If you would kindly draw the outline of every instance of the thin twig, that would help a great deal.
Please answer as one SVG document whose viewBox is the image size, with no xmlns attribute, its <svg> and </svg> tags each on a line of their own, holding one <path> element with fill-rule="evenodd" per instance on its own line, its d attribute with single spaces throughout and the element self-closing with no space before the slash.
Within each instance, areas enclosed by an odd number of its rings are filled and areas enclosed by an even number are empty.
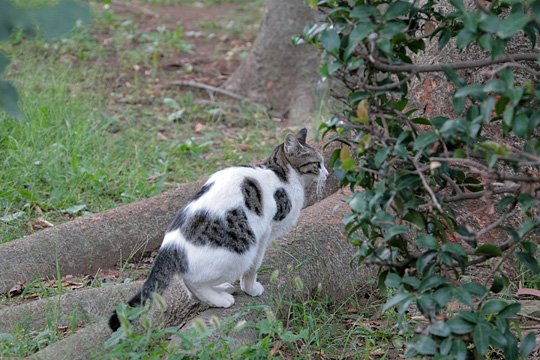
<svg viewBox="0 0 540 360">
<path fill-rule="evenodd" d="M 441 177 L 447 181 L 452 187 L 457 194 L 460 194 L 464 192 L 459 188 L 459 187 L 453 180 L 452 178 L 447 175 L 443 173 L 442 175 L 441 173 Z"/>
<path fill-rule="evenodd" d="M 427 180 L 424 175 L 420 168 L 420 166 L 418 162 L 418 159 L 421 154 L 422 153 L 418 153 L 415 158 L 410 158 L 412 161 L 414 165 L 417 170 L 417 172 L 421 179 L 423 185 L 430 195 L 434 204 L 438 210 L 442 213 L 444 213 L 444 212 L 436 197 L 436 196 L 431 188 L 428 183 Z"/>
<path fill-rule="evenodd" d="M 364 88 L 370 91 L 381 91 L 390 90 L 399 87 L 410 80 L 415 74 L 416 76 L 415 72 L 413 72 L 401 80 L 399 81 L 388 84 L 378 86 L 372 85 L 365 85 Z"/>
<path fill-rule="evenodd" d="M 178 86 L 191 87 L 198 88 L 217 93 L 242 101 L 257 103 L 243 96 L 221 88 L 216 87 L 202 83 L 191 81 L 184 81 L 180 80 L 178 81 L 172 81 L 165 84 L 169 87 Z"/>
<path fill-rule="evenodd" d="M 540 321 L 540 318 L 525 314 L 522 314 L 518 313 L 517 316 L 520 316 L 531 320 Z"/>
<path fill-rule="evenodd" d="M 522 69 L 528 72 L 532 75 L 536 76 L 540 76 L 540 71 L 537 71 L 530 67 L 526 65 L 519 63 L 514 62 L 510 62 L 502 65 L 492 70 L 486 70 L 481 72 L 480 75 L 486 76 L 487 77 L 492 78 L 498 74 L 503 70 L 506 68 L 512 68 L 510 67 Z"/>
<path fill-rule="evenodd" d="M 482 197 L 489 193 L 490 194 L 514 193 L 520 189 L 521 185 L 513 185 L 513 186 L 497 188 L 489 191 L 482 191 L 467 193 L 463 193 L 453 196 L 443 198 L 443 202 L 456 202 L 464 200 L 477 199 Z"/>
</svg>

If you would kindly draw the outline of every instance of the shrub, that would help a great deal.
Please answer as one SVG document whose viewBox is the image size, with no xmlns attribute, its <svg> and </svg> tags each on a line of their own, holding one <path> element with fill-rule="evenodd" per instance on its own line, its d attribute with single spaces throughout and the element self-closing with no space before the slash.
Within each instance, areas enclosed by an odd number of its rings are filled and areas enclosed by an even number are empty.
<svg viewBox="0 0 540 360">
<path fill-rule="evenodd" d="M 470 356 L 484 357 L 491 351 L 502 351 L 507 359 L 526 357 L 534 348 L 535 334 L 522 334 L 514 318 L 520 309 L 519 303 L 505 300 L 499 295 L 510 283 L 501 270 L 504 261 L 516 259 L 534 274 L 540 272 L 537 259 L 538 237 L 540 233 L 539 199 L 540 187 L 540 145 L 538 126 L 540 122 L 538 71 L 539 56 L 536 38 L 540 28 L 540 1 L 495 0 L 490 2 L 479 1 L 466 5 L 460 0 L 449 0 L 452 10 L 444 14 L 441 0 L 413 2 L 397 0 L 321 0 L 309 2 L 325 15 L 323 21 L 308 28 L 296 41 L 307 41 L 324 49 L 324 59 L 320 74 L 341 85 L 334 95 L 343 108 L 320 126 L 329 139 L 345 145 L 334 152 L 331 163 L 342 185 L 350 187 L 353 194 L 347 199 L 351 212 L 344 220 L 347 236 L 358 248 L 356 258 L 380 266 L 379 284 L 392 290 L 383 310 L 396 309 L 404 327 L 406 311 L 414 304 L 427 320 L 416 329 L 416 336 L 408 343 L 407 354 L 464 359 Z M 455 89 L 451 98 L 455 116 L 430 117 L 408 106 L 408 93 L 412 80 L 431 72 L 440 72 Z M 439 49 L 450 46 L 461 52 L 474 44 L 489 54 L 484 59 L 424 65 L 413 60 L 412 54 L 423 54 L 429 42 L 438 42 Z M 483 200 L 489 222 L 476 229 L 459 216 L 459 208 L 478 200 Z M 531 51 L 505 55 L 505 48 L 510 40 L 524 35 L 529 39 Z M 487 68 L 484 82 L 467 82 L 458 70 Z M 486 262 L 492 266 L 481 276 L 474 276 L 477 265 Z M 517 68 L 532 79 L 519 84 L 514 77 Z M 506 234 L 500 240 L 488 235 L 496 230 Z M 448 305 L 459 303 L 458 310 L 450 311 Z"/>
</svg>

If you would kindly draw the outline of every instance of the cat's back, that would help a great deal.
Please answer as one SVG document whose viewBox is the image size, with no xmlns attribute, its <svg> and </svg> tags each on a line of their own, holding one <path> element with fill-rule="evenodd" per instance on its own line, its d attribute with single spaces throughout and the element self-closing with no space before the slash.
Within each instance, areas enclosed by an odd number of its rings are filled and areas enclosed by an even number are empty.
<svg viewBox="0 0 540 360">
<path fill-rule="evenodd" d="M 214 173 L 207 181 L 199 193 L 189 206 L 191 211 L 204 210 L 218 214 L 233 208 L 245 208 L 250 212 L 259 217 L 264 217 L 266 211 L 269 213 L 275 210 L 275 202 L 273 205 L 273 195 L 276 189 L 282 185 L 278 177 L 270 170 L 261 167 L 241 166 L 227 168 Z"/>
</svg>

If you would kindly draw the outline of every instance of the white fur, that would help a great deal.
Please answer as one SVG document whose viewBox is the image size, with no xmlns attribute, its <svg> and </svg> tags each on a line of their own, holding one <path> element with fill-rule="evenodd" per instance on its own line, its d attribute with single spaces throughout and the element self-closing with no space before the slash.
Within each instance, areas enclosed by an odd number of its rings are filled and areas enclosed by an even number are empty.
<svg viewBox="0 0 540 360">
<path fill-rule="evenodd" d="M 244 207 L 244 198 L 241 191 L 241 184 L 247 176 L 258 180 L 263 197 L 262 203 L 263 207 L 262 216 L 257 215 L 250 211 L 244 210 L 257 242 L 250 246 L 249 250 L 241 255 L 223 248 L 195 245 L 186 240 L 179 229 L 166 233 L 162 247 L 177 246 L 183 248 L 187 258 L 188 270 L 183 275 L 184 283 L 199 299 L 217 307 L 228 307 L 234 304 L 230 282 L 240 279 L 241 289 L 252 296 L 260 296 L 265 289 L 256 279 L 256 271 L 260 267 L 266 250 L 270 242 L 282 236 L 296 224 L 304 202 L 304 188 L 303 179 L 289 166 L 288 183 L 282 183 L 273 171 L 261 168 L 233 167 L 214 173 L 206 183 L 213 183 L 212 187 L 198 199 L 186 207 L 187 216 L 198 210 L 205 210 L 214 216 L 223 216 L 225 212 L 233 208 Z M 278 222 L 273 220 L 277 207 L 273 196 L 275 191 L 281 187 L 285 189 L 291 202 L 291 209 L 286 218 Z M 311 180 L 323 183 L 328 174 L 323 164 L 319 177 Z"/>
</svg>

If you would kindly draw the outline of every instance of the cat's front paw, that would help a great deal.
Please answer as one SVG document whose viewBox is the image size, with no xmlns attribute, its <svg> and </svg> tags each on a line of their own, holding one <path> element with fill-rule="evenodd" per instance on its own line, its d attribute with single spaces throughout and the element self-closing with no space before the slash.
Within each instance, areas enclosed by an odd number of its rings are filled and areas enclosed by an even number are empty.
<svg viewBox="0 0 540 360">
<path fill-rule="evenodd" d="M 241 286 L 242 290 L 249 295 L 254 297 L 256 296 L 260 296 L 264 292 L 264 288 L 263 285 L 256 281 L 255 281 L 252 286 L 249 287 L 245 286 Z"/>
</svg>

